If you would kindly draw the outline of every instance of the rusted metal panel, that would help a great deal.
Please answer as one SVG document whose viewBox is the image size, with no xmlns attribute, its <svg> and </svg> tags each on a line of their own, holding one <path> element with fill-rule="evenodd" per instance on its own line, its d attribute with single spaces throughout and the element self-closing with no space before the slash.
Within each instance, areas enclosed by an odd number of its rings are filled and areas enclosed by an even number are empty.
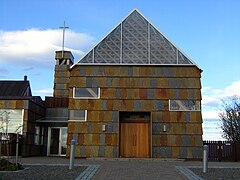
<svg viewBox="0 0 240 180">
<path fill-rule="evenodd" d="M 69 96 L 69 92 L 68 89 L 55 89 L 54 92 L 53 96 L 56 97 L 68 97 Z"/>
<path fill-rule="evenodd" d="M 200 144 L 202 132 L 201 127 L 201 112 L 169 112 L 169 99 L 194 99 L 201 100 L 200 70 L 195 67 L 175 67 L 133 66 L 91 66 L 85 65 L 80 67 L 78 66 L 71 70 L 70 91 L 72 97 L 73 87 L 101 87 L 100 99 L 93 99 L 89 100 L 81 99 L 70 99 L 69 104 L 69 109 L 77 109 L 88 110 L 87 123 L 81 123 L 81 128 L 76 121 L 76 127 L 71 125 L 69 127 L 70 131 L 73 131 L 79 134 L 79 140 L 84 146 L 79 147 L 78 152 L 83 156 L 95 156 L 114 157 L 114 148 L 118 146 L 118 135 L 114 133 L 118 128 L 112 121 L 118 122 L 118 111 L 147 111 L 152 113 L 152 125 L 153 157 L 163 157 L 165 152 L 170 157 L 193 157 L 191 151 Z M 109 132 L 114 134 L 102 135 L 102 125 L 107 123 Z M 167 124 L 168 128 L 167 132 L 163 132 L 163 124 Z M 86 135 L 80 137 L 81 132 Z M 183 149 L 182 144 L 187 145 Z"/>
<path fill-rule="evenodd" d="M 200 78 L 201 72 L 197 67 L 193 66 L 174 66 L 170 67 L 164 66 L 154 66 L 156 65 L 150 66 L 152 65 L 146 66 L 140 66 L 136 65 L 132 66 L 131 65 L 127 66 L 120 66 L 122 65 L 114 66 L 115 65 L 111 66 L 112 65 L 106 66 L 97 66 L 99 65 L 92 66 L 85 65 L 81 66 L 75 66 L 74 69 L 71 69 L 71 76 L 106 76 L 113 77 L 111 76 L 122 77 L 126 76 L 137 77 L 195 77 Z"/>
<path fill-rule="evenodd" d="M 68 98 L 60 97 L 56 98 L 58 97 L 46 97 L 45 99 L 45 103 L 46 107 L 51 108 L 64 107 L 68 107 Z"/>
</svg>

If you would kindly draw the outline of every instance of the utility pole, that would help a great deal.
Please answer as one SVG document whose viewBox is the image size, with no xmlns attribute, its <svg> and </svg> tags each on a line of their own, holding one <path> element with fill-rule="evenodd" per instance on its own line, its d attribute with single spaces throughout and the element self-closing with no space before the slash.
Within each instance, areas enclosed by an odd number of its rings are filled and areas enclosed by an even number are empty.
<svg viewBox="0 0 240 180">
<path fill-rule="evenodd" d="M 65 29 L 68 29 L 69 27 L 65 25 L 65 20 L 63 26 L 58 27 L 61 29 L 63 29 L 63 36 L 62 49 L 62 58 L 64 58 L 64 48 L 65 34 Z"/>
</svg>

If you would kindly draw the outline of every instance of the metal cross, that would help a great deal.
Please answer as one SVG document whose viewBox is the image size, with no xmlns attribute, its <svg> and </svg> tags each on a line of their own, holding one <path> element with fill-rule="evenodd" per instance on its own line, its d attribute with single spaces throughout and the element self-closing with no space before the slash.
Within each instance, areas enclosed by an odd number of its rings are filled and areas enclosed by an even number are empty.
<svg viewBox="0 0 240 180">
<path fill-rule="evenodd" d="M 64 48 L 65 34 L 65 29 L 68 29 L 70 27 L 66 26 L 65 25 L 65 20 L 63 26 L 58 27 L 61 29 L 63 29 L 63 36 L 62 49 L 62 59 L 64 56 Z"/>
</svg>

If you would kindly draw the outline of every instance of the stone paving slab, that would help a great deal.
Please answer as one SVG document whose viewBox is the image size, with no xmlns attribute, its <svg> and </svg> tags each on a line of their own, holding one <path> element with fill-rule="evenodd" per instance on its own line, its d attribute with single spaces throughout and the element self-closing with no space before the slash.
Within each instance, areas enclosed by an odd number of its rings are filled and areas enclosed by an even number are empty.
<svg viewBox="0 0 240 180">
<path fill-rule="evenodd" d="M 208 167 L 207 172 L 203 173 L 203 170 L 202 166 L 186 166 L 183 168 L 189 169 L 187 170 L 192 172 L 191 173 L 195 174 L 198 179 L 203 180 L 226 180 L 224 179 L 233 180 L 239 180 L 240 178 L 240 167 L 238 166 L 212 166 Z M 185 175 L 187 175 L 186 173 Z"/>
<path fill-rule="evenodd" d="M 178 171 L 189 179 L 192 180 L 204 180 L 202 178 L 197 175 L 188 168 L 189 166 L 188 167 L 180 166 L 176 166 L 176 168 Z"/>
<path fill-rule="evenodd" d="M 88 180 L 92 179 L 92 178 L 95 174 L 99 168 L 101 166 L 99 165 L 92 165 L 88 166 L 88 168 L 78 176 L 75 180 Z"/>
<path fill-rule="evenodd" d="M 94 176 L 98 169 L 99 169 L 100 165 L 88 165 L 84 164 L 86 165 L 75 164 L 75 167 L 74 165 L 73 169 L 80 166 L 86 166 L 87 168 L 82 172 L 80 174 L 77 178 L 74 179 L 76 180 L 89 180 Z M 56 167 L 66 166 L 69 167 L 69 165 L 67 164 L 43 164 L 37 163 L 39 164 L 23 164 L 26 166 L 43 166 Z"/>
<path fill-rule="evenodd" d="M 3 180 L 50 180 L 57 179 L 72 180 L 76 178 L 87 169 L 88 166 L 76 166 L 71 170 L 69 170 L 68 166 L 64 165 L 56 164 L 40 164 L 34 165 L 36 164 L 32 164 L 30 165 L 24 165 L 24 169 L 23 170 L 15 171 L 3 171 L 5 172 L 0 171 L 0 179 Z"/>
<path fill-rule="evenodd" d="M 89 173 L 89 175 L 83 178 L 97 180 L 101 179 L 106 180 L 116 180 L 123 180 L 127 179 L 132 180 L 150 179 L 157 180 L 157 179 L 166 180 L 172 179 L 176 180 L 180 180 L 193 179 L 186 176 L 180 172 L 178 167 L 182 167 L 182 171 L 187 170 L 188 166 L 197 166 L 201 167 L 203 162 L 197 161 L 185 161 L 177 159 L 163 159 L 151 158 L 145 159 L 117 158 L 110 158 L 112 159 L 104 158 L 89 158 L 87 159 L 75 159 L 75 165 L 81 165 L 92 166 L 92 173 Z M 21 161 L 23 163 L 47 163 L 53 162 L 56 164 L 69 164 L 69 159 L 61 157 L 31 157 L 27 158 L 22 158 Z M 240 167 L 240 162 L 208 162 L 209 167 Z M 84 177 L 82 176 L 80 179 Z"/>
</svg>

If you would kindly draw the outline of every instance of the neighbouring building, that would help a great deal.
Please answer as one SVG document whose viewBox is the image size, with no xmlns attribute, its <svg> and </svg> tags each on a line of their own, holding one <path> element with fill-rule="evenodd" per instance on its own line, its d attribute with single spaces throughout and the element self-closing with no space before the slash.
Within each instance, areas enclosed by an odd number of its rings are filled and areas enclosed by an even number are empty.
<svg viewBox="0 0 240 180">
<path fill-rule="evenodd" d="M 135 8 L 131 13 L 118 24 L 99 42 L 75 64 L 71 51 L 56 51 L 56 60 L 54 80 L 54 90 L 53 97 L 46 97 L 44 103 L 45 115 L 34 118 L 36 132 L 41 136 L 35 136 L 42 145 L 42 155 L 64 155 L 69 156 L 71 139 L 75 139 L 77 143 L 75 156 L 83 158 L 94 157 L 105 157 L 112 158 L 125 157 L 178 158 L 199 159 L 202 155 L 202 126 L 201 103 L 201 68 L 177 47 Z M 0 101 L 1 108 L 9 109 L 4 102 Z"/>
<path fill-rule="evenodd" d="M 21 155 L 24 156 L 29 156 L 42 155 L 43 145 L 44 129 L 40 129 L 36 125 L 37 120 L 45 118 L 45 107 L 44 103 L 41 98 L 42 97 L 36 96 L 32 96 L 30 85 L 29 81 L 27 80 L 27 76 L 24 76 L 24 80 L 4 81 L 0 81 L 0 127 L 1 137 L 3 138 L 9 133 L 18 133 L 23 136 L 22 142 L 23 142 L 22 146 Z"/>
</svg>

